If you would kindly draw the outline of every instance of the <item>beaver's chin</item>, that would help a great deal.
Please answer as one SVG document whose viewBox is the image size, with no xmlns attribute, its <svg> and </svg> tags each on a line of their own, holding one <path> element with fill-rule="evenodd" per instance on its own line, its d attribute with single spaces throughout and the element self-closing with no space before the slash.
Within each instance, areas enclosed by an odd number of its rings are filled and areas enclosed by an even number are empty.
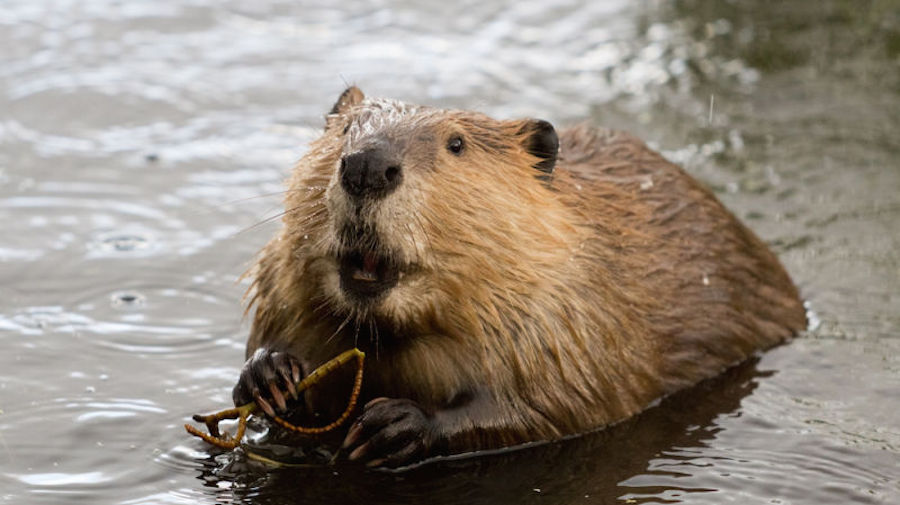
<svg viewBox="0 0 900 505">
<path fill-rule="evenodd" d="M 373 252 L 363 251 L 348 251 L 338 256 L 338 267 L 340 282 L 340 288 L 347 298 L 357 303 L 368 304 L 379 300 L 398 284 L 403 270 L 400 266 L 390 258 Z"/>
</svg>

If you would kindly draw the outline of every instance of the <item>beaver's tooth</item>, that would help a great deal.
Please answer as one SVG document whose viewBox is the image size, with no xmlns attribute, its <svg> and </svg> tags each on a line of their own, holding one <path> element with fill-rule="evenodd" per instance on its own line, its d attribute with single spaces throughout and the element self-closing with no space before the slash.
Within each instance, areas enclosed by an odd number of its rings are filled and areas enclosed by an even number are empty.
<svg viewBox="0 0 900 505">
<path fill-rule="evenodd" d="M 365 271 L 361 269 L 356 269 L 353 274 L 352 279 L 360 281 L 372 282 L 377 281 L 377 274 L 373 271 Z"/>
</svg>

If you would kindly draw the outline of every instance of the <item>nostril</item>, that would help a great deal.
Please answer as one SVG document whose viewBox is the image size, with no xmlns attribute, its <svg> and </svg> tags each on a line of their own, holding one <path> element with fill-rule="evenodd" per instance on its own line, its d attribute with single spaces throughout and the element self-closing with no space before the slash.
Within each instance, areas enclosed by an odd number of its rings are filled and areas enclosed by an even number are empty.
<svg viewBox="0 0 900 505">
<path fill-rule="evenodd" d="M 403 172 L 402 163 L 397 158 L 386 155 L 381 148 L 368 148 L 343 157 L 339 161 L 338 178 L 344 191 L 352 197 L 359 198 L 366 196 L 377 198 L 383 197 L 398 186 L 403 178 Z"/>
<path fill-rule="evenodd" d="M 385 170 L 384 177 L 388 183 L 392 183 L 396 182 L 400 174 L 400 168 L 397 166 L 390 166 Z"/>
</svg>

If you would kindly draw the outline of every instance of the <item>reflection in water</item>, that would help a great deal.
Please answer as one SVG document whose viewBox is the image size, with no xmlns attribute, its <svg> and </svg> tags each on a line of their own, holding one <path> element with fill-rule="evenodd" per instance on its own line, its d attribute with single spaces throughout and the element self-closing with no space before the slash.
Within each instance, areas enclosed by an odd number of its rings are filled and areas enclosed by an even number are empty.
<svg viewBox="0 0 900 505">
<path fill-rule="evenodd" d="M 4 0 L 0 22 L 0 313 L 0 502 L 35 503 L 437 503 L 900 503 L 900 404 L 900 266 L 900 140 L 900 6 L 896 0 L 828 0 L 802 3 L 735 0 L 516 2 L 343 2 L 338 6 L 302 1 L 48 2 Z M 246 328 L 241 324 L 239 276 L 275 228 L 286 171 L 321 127 L 323 114 L 347 80 L 369 93 L 434 105 L 477 109 L 499 117 L 540 116 L 561 125 L 583 120 L 633 131 L 713 188 L 722 200 L 777 250 L 822 322 L 811 333 L 605 432 L 552 444 L 471 459 L 435 462 L 397 475 L 341 467 L 267 471 L 235 454 L 212 454 L 180 428 L 190 413 L 226 406 L 242 360 Z"/>
<path fill-rule="evenodd" d="M 628 483 L 635 476 L 674 475 L 673 471 L 652 469 L 662 455 L 688 465 L 720 429 L 716 419 L 732 416 L 739 411 L 742 399 L 756 389 L 758 379 L 772 375 L 772 371 L 760 371 L 755 359 L 728 371 L 725 375 L 673 396 L 638 417 L 604 431 L 559 442 L 475 457 L 438 460 L 398 472 L 367 472 L 351 466 L 292 468 L 267 471 L 263 464 L 247 462 L 244 455 L 215 458 L 203 470 L 201 480 L 214 490 L 213 495 L 225 502 L 268 504 L 309 503 L 352 503 L 389 504 L 415 502 L 425 495 L 432 504 L 452 504 L 543 503 L 549 495 L 555 503 L 577 503 L 580 498 L 592 498 L 591 503 L 618 496 L 639 503 L 669 488 L 652 484 Z M 679 490 L 684 493 L 708 493 L 716 490 L 689 486 Z M 223 479 L 231 485 L 221 486 Z"/>
</svg>

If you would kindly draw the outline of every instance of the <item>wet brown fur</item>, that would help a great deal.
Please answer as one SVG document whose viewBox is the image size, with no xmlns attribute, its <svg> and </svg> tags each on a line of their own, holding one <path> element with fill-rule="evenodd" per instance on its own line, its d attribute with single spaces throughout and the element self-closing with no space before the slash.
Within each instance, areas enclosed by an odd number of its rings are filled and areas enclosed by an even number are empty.
<svg viewBox="0 0 900 505">
<path fill-rule="evenodd" d="M 355 344 L 369 351 L 364 395 L 413 399 L 434 419 L 445 450 L 455 452 L 554 438 L 601 427 L 634 415 L 662 396 L 691 385 L 784 340 L 805 327 L 805 312 L 794 285 L 769 249 L 690 176 L 628 134 L 581 125 L 560 132 L 560 154 L 550 181 L 540 181 L 533 166 L 538 160 L 526 151 L 530 121 L 498 121 L 477 113 L 423 108 L 392 110 L 409 105 L 367 100 L 353 87 L 335 105 L 325 131 L 295 168 L 289 183 L 283 229 L 263 250 L 253 273 L 250 303 L 256 309 L 247 354 L 262 346 L 292 352 L 307 371 Z M 336 230 L 346 217 L 336 187 L 335 170 L 342 154 L 361 145 L 374 133 L 404 143 L 404 184 L 367 218 L 383 235 L 386 251 L 414 267 L 379 306 L 355 307 L 337 291 L 332 257 L 342 246 Z M 346 383 L 306 396 L 311 410 L 329 415 L 342 409 Z M 466 156 L 454 157 L 444 149 L 447 136 L 461 133 L 467 144 Z M 394 115 L 373 124 L 372 114 Z"/>
</svg>

